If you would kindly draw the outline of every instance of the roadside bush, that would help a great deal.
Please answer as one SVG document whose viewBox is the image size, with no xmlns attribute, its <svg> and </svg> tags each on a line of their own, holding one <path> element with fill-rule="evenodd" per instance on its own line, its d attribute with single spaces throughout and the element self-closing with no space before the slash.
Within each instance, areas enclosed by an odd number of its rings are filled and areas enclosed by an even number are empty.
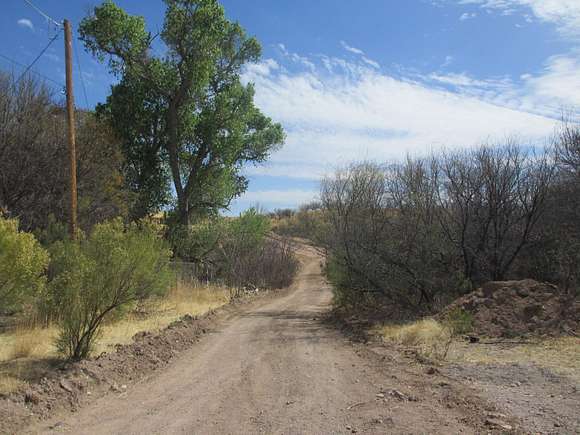
<svg viewBox="0 0 580 435">
<path fill-rule="evenodd" d="M 172 224 L 168 232 L 168 238 L 173 249 L 174 256 L 180 260 L 200 264 L 205 263 L 209 261 L 212 253 L 216 250 L 225 230 L 224 220 L 221 218 L 211 218 L 189 225 Z"/>
<path fill-rule="evenodd" d="M 18 221 L 14 219 L 5 219 L 0 214 L 0 312 L 5 312 L 11 309 L 17 309 L 42 291 L 45 285 L 46 278 L 44 273 L 48 263 L 48 254 L 40 245 L 33 235 L 18 230 Z"/>
<path fill-rule="evenodd" d="M 252 208 L 235 218 L 217 217 L 209 218 L 188 226 L 173 226 L 169 231 L 169 237 L 173 246 L 176 259 L 194 263 L 201 270 L 210 270 L 212 278 L 237 289 L 280 288 L 290 284 L 298 268 L 298 262 L 291 245 L 286 239 L 272 239 L 271 234 L 271 223 L 269 217 Z M 209 277 L 199 276 L 203 280 Z"/>
<path fill-rule="evenodd" d="M 501 146 L 484 146 L 466 151 L 448 152 L 424 158 L 409 158 L 401 163 L 382 165 L 368 162 L 356 163 L 338 171 L 322 182 L 321 199 L 329 226 L 324 239 L 333 259 L 335 270 L 340 269 L 341 298 L 336 303 L 370 300 L 373 305 L 381 298 L 398 309 L 419 314 L 432 312 L 486 281 L 517 278 L 518 265 L 526 249 L 536 243 L 541 234 L 540 220 L 547 210 L 555 169 L 548 154 L 535 155 L 509 141 Z"/>
<path fill-rule="evenodd" d="M 271 240 L 269 236 L 271 226 L 269 217 L 260 213 L 255 208 L 242 213 L 239 217 L 228 222 L 223 240 L 220 244 L 219 252 L 221 256 L 222 272 L 227 284 L 237 287 L 264 288 L 280 288 L 290 284 L 298 268 L 298 262 L 289 243 L 284 240 Z"/>
<path fill-rule="evenodd" d="M 54 277 L 50 283 L 50 302 L 61 330 L 57 342 L 58 351 L 74 361 L 88 357 L 104 322 L 121 316 L 137 302 L 166 292 L 171 281 L 168 265 L 170 252 L 154 227 L 150 223 L 132 224 L 126 227 L 119 219 L 96 225 L 88 238 L 79 242 L 57 242 L 52 248 L 51 273 Z"/>
</svg>

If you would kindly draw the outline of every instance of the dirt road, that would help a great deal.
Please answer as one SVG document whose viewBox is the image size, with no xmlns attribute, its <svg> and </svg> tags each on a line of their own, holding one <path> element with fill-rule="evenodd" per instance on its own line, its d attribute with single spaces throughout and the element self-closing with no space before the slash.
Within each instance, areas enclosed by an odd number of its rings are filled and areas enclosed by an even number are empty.
<svg viewBox="0 0 580 435">
<path fill-rule="evenodd" d="M 373 360 L 320 318 L 329 309 L 332 293 L 321 274 L 320 257 L 312 250 L 302 250 L 303 267 L 295 284 L 285 296 L 268 302 L 235 316 L 182 355 L 163 372 L 131 386 L 123 394 L 109 394 L 76 413 L 39 425 L 33 432 L 45 433 L 64 432 L 79 434 L 165 434 L 176 433 L 199 434 L 247 434 L 251 433 L 302 434 L 373 433 L 477 433 L 464 409 L 445 399 L 452 393 L 444 391 L 448 386 L 426 381 L 427 375 L 407 371 L 394 362 Z"/>
</svg>

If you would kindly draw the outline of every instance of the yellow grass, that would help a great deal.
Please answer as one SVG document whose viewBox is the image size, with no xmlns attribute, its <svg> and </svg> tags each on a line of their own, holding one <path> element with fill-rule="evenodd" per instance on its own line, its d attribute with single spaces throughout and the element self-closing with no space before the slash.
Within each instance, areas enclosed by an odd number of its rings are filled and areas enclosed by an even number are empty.
<svg viewBox="0 0 580 435">
<path fill-rule="evenodd" d="M 111 350 L 117 344 L 126 344 L 131 342 L 134 335 L 142 331 L 158 331 L 187 314 L 194 315 L 200 315 L 226 304 L 229 298 L 229 292 L 227 288 L 212 286 L 198 286 L 194 287 L 178 284 L 162 301 L 148 308 L 148 313 L 144 316 L 138 313 L 132 313 L 123 320 L 104 326 L 102 335 L 95 348 L 95 354 Z"/>
<path fill-rule="evenodd" d="M 104 326 L 102 333 L 95 347 L 94 354 L 113 350 L 116 344 L 129 344 L 136 333 L 143 331 L 158 331 L 187 314 L 200 315 L 226 304 L 229 299 L 229 289 L 223 287 L 199 285 L 195 286 L 178 283 L 164 298 L 130 314 L 122 320 Z M 48 362 L 58 357 L 54 342 L 58 332 L 56 327 L 43 328 L 20 326 L 9 332 L 0 335 L 0 393 L 8 393 L 23 387 L 28 380 L 36 379 L 40 370 L 46 369 Z"/>
<path fill-rule="evenodd" d="M 19 390 L 25 387 L 27 384 L 26 382 L 12 375 L 5 373 L 0 373 L 0 393 L 4 394 L 8 394 Z"/>
<path fill-rule="evenodd" d="M 431 358 L 443 358 L 446 354 L 452 338 L 452 334 L 449 328 L 432 319 L 424 319 L 419 321 L 402 325 L 386 325 L 378 329 L 378 333 L 382 336 L 384 340 L 413 348 L 422 355 Z"/>
<path fill-rule="evenodd" d="M 0 362 L 4 362 L 22 358 L 44 358 L 53 356 L 56 350 L 53 344 L 57 332 L 55 328 L 24 328 L 18 327 L 10 333 L 0 335 Z"/>
</svg>

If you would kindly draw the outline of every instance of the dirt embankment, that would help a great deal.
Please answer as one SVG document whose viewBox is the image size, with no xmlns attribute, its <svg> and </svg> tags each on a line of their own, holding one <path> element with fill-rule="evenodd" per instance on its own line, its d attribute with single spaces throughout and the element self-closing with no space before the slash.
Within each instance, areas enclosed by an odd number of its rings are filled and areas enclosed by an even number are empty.
<svg viewBox="0 0 580 435">
<path fill-rule="evenodd" d="M 42 419 L 62 410 L 75 411 L 95 398 L 110 391 L 119 393 L 126 390 L 127 384 L 135 382 L 147 375 L 166 366 L 182 351 L 198 341 L 214 323 L 217 316 L 213 312 L 199 318 L 187 316 L 171 325 L 160 333 L 140 333 L 135 336 L 135 342 L 129 345 L 118 345 L 114 353 L 108 353 L 94 359 L 63 366 L 49 377 L 43 378 L 40 383 L 31 385 L 25 390 L 0 399 L 0 433 L 12 433 L 26 424 L 38 418 Z"/>
<path fill-rule="evenodd" d="M 490 282 L 477 290 L 458 299 L 444 310 L 439 317 L 443 317 L 459 308 L 471 314 L 473 318 L 474 334 L 490 337 L 511 337 L 533 335 L 545 335 L 549 336 L 566 335 L 577 335 L 580 324 L 580 300 L 567 295 L 563 295 L 556 286 L 531 280 Z"/>
</svg>

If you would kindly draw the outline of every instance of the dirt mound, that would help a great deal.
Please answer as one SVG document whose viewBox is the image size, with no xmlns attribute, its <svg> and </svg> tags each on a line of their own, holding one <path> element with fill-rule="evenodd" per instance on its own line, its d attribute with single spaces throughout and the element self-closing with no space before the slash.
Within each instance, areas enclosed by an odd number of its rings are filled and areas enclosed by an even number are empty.
<svg viewBox="0 0 580 435">
<path fill-rule="evenodd" d="M 447 307 L 438 317 L 442 318 L 459 308 L 473 315 L 473 332 L 480 335 L 491 337 L 509 337 L 531 335 L 576 335 L 580 324 L 580 300 L 563 295 L 556 286 L 531 280 L 490 282 L 477 290 L 460 298 Z"/>
</svg>

